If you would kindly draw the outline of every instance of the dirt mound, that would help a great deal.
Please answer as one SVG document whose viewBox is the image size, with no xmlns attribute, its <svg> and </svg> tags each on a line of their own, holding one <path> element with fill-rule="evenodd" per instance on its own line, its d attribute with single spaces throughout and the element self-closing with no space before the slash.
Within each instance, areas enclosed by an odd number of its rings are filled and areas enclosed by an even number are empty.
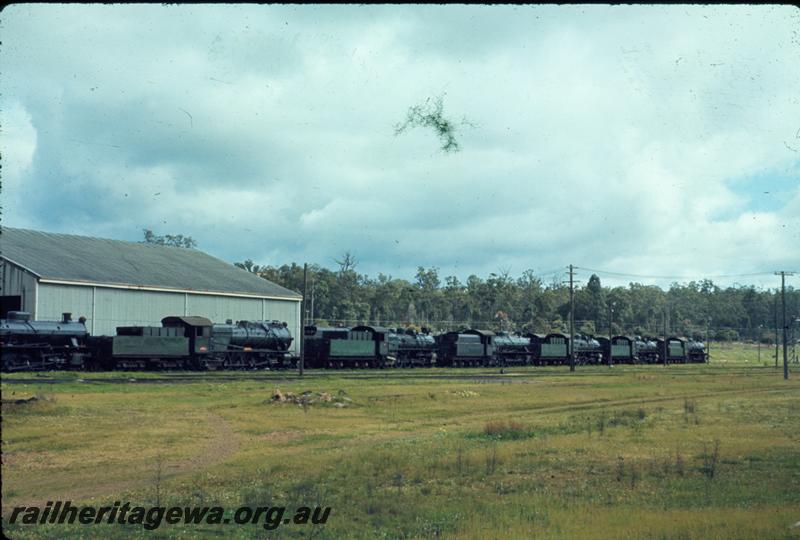
<svg viewBox="0 0 800 540">
<path fill-rule="evenodd" d="M 32 397 L 19 399 L 2 399 L 2 404 L 13 404 L 17 405 L 33 403 L 39 400 L 39 398 L 35 396 Z"/>
<path fill-rule="evenodd" d="M 352 405 L 352 399 L 348 397 L 344 391 L 340 390 L 335 395 L 327 392 L 322 392 L 306 391 L 301 393 L 297 393 L 275 389 L 269 402 L 274 403 L 290 403 L 305 407 L 313 405 L 332 406 L 340 408 Z"/>
</svg>

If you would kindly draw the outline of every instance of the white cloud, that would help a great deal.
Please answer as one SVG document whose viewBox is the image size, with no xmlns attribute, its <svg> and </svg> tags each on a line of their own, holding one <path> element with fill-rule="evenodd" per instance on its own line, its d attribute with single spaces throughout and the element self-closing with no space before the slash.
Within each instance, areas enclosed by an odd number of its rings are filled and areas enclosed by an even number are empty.
<svg viewBox="0 0 800 540">
<path fill-rule="evenodd" d="M 37 132 L 31 122 L 31 117 L 25 109 L 19 102 L 14 101 L 4 105 L 2 112 L 2 127 L 0 131 L 0 151 L 2 155 L 3 208 L 6 219 L 11 218 L 23 223 L 27 222 L 26 217 L 22 211 L 24 207 L 24 202 L 18 194 L 24 179 L 24 174 L 32 163 L 37 144 Z"/>
<path fill-rule="evenodd" d="M 364 271 L 410 276 L 420 263 L 463 276 L 511 267 L 512 272 L 574 264 L 632 273 L 697 276 L 800 266 L 797 181 L 800 117 L 800 61 L 794 29 L 799 19 L 793 7 L 755 6 L 572 7 L 544 6 L 57 6 L 13 5 L 2 12 L 4 83 L 2 123 L 23 136 L 2 139 L 3 154 L 19 163 L 4 171 L 4 201 L 16 201 L 20 210 L 6 214 L 7 224 L 138 238 L 142 227 L 194 236 L 205 250 L 233 261 L 249 258 L 268 264 L 305 260 L 326 263 L 346 250 L 355 251 Z M 395 138 L 393 128 L 410 106 L 444 94 L 446 116 L 475 124 L 458 126 L 460 153 L 444 154 L 434 133 L 418 127 Z M 790 194 L 772 209 L 754 208 L 752 194 L 761 190 Z"/>
</svg>

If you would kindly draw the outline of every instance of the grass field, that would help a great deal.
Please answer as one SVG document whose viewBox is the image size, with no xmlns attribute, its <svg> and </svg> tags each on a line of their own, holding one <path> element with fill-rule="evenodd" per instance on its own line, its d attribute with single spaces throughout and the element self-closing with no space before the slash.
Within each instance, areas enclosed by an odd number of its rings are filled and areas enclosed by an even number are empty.
<svg viewBox="0 0 800 540">
<path fill-rule="evenodd" d="M 711 365 L 627 366 L 581 368 L 573 375 L 565 368 L 470 369 L 390 370 L 309 373 L 301 380 L 291 373 L 113 373 L 95 374 L 61 373 L 2 376 L 3 528 L 11 538 L 252 538 L 650 538 L 659 539 L 800 538 L 800 374 L 785 382 L 765 347 L 759 364 L 755 347 L 712 348 Z M 288 524 L 267 532 L 259 525 L 162 525 L 151 532 L 138 525 L 8 525 L 7 520 L 13 506 L 43 505 L 52 499 L 107 506 L 121 500 L 145 506 L 289 506 L 330 506 L 332 511 L 325 526 Z M 274 390 L 298 393 L 307 390 L 329 393 L 334 399 L 305 406 L 271 401 Z M 39 396 L 37 401 L 12 405 L 8 400 Z"/>
</svg>

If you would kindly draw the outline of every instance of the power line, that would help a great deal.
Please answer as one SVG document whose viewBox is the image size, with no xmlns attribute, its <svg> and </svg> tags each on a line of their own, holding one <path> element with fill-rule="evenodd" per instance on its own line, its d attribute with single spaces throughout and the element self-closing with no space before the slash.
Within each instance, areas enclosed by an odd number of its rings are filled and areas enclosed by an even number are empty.
<svg viewBox="0 0 800 540">
<path fill-rule="evenodd" d="M 697 276 L 679 276 L 657 275 L 650 275 L 626 273 L 609 271 L 584 267 L 576 267 L 574 268 L 602 274 L 613 275 L 623 277 L 630 277 L 656 279 L 680 279 L 684 280 L 689 279 L 717 279 L 724 278 L 751 277 L 773 275 L 773 272 L 762 272 L 742 274 L 715 275 Z"/>
<path fill-rule="evenodd" d="M 563 265 L 552 270 L 535 272 L 534 274 L 538 277 L 551 277 L 554 275 L 564 272 L 565 268 Z"/>
</svg>

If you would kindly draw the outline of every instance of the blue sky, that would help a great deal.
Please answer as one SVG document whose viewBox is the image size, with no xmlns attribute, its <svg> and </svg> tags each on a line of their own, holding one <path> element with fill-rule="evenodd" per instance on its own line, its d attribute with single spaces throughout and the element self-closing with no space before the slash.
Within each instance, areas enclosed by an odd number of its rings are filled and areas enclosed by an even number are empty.
<svg viewBox="0 0 800 540">
<path fill-rule="evenodd" d="M 440 267 L 442 275 L 541 272 L 570 264 L 631 274 L 697 277 L 800 269 L 800 10 L 787 6 L 461 6 L 9 5 L 0 14 L 2 196 L 4 225 L 140 241 L 142 229 L 193 236 L 203 250 L 231 262 L 249 258 L 263 265 L 308 261 L 330 266 L 346 250 L 356 254 L 361 272 L 412 278 L 418 265 Z M 460 152 L 445 153 L 432 130 L 417 127 L 395 137 L 394 126 L 403 120 L 409 107 L 442 96 L 445 116 L 456 123 Z M 717 280 L 774 286 L 774 275 Z"/>
</svg>

